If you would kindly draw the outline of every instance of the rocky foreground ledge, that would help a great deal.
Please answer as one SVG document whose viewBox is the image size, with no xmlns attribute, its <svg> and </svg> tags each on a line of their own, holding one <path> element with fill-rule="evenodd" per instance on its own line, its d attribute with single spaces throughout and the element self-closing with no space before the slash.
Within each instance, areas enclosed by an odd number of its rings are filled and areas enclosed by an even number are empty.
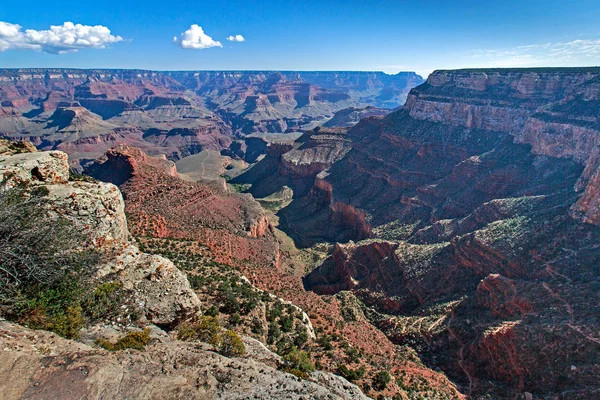
<svg viewBox="0 0 600 400">
<path fill-rule="evenodd" d="M 118 188 L 112 184 L 88 180 L 69 180 L 68 156 L 60 151 L 36 152 L 32 146 L 11 144 L 3 141 L 0 145 L 0 190 L 4 192 L 17 187 L 30 195 L 42 193 L 51 223 L 54 217 L 68 221 L 74 230 L 80 231 L 91 241 L 81 246 L 93 246 L 102 253 L 102 261 L 94 271 L 95 280 L 109 276 L 133 297 L 126 304 L 134 304 L 142 315 L 136 322 L 116 321 L 86 327 L 78 333 L 79 341 L 66 339 L 47 331 L 31 329 L 0 319 L 0 397 L 8 399 L 61 398 L 113 398 L 144 399 L 152 398 L 229 399 L 265 398 L 366 399 L 358 387 L 335 375 L 318 371 L 311 373 L 308 381 L 276 369 L 279 357 L 255 339 L 244 338 L 246 353 L 244 357 L 228 358 L 211 351 L 211 346 L 201 342 L 184 342 L 176 339 L 174 332 L 168 333 L 168 328 L 199 313 L 200 302 L 184 274 L 167 258 L 141 252 L 129 234 L 122 196 Z M 95 345 L 98 339 L 118 337 L 125 332 L 139 331 L 140 327 L 146 328 L 151 341 L 145 350 L 127 350 L 110 352 Z"/>
<path fill-rule="evenodd" d="M 4 399 L 45 399 L 52 398 L 119 399 L 281 399 L 367 399 L 357 387 L 340 377 L 328 373 L 318 372 L 313 373 L 310 381 L 280 371 L 267 364 L 275 365 L 278 357 L 265 348 L 261 343 L 252 339 L 246 339 L 247 356 L 243 358 L 227 358 L 211 351 L 209 345 L 174 340 L 157 328 L 153 328 L 153 343 L 143 351 L 133 350 L 113 353 L 82 343 L 65 339 L 47 331 L 36 331 L 14 324 L 0 320 L 0 387 Z"/>
</svg>

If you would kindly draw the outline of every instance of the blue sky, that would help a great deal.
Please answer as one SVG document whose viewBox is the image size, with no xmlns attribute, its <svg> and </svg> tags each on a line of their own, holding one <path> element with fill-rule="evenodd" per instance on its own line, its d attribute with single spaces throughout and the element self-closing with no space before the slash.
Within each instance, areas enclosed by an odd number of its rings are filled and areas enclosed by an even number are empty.
<svg viewBox="0 0 600 400">
<path fill-rule="evenodd" d="M 0 10 L 0 67 L 134 68 L 164 70 L 220 69 L 281 70 L 382 70 L 391 74 L 401 70 L 413 70 L 425 75 L 435 69 L 469 67 L 500 67 L 600 65 L 600 1 L 511 0 L 501 1 L 382 1 L 329 0 L 279 1 L 176 1 L 156 0 L 134 1 L 5 1 Z M 199 40 L 197 36 L 180 36 L 196 23 L 212 41 Z M 51 25 L 60 26 L 58 38 L 47 33 Z M 226 41 L 229 35 L 243 35 L 245 42 Z M 92 29 L 89 33 L 85 25 L 107 27 L 110 31 Z M 80 24 L 84 27 L 62 26 L 66 22 Z M 221 46 L 200 48 L 218 42 Z"/>
</svg>

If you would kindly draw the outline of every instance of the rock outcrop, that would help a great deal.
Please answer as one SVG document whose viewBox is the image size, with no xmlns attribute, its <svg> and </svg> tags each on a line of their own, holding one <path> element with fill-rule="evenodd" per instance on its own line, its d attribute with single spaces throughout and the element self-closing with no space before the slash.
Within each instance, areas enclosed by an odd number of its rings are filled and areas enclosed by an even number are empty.
<svg viewBox="0 0 600 400">
<path fill-rule="evenodd" d="M 327 127 L 351 127 L 357 124 L 361 119 L 374 116 L 384 116 L 393 110 L 383 108 L 379 108 L 371 106 L 368 107 L 362 108 L 351 107 L 347 109 L 341 110 L 335 113 L 333 117 L 322 126 Z"/>
<path fill-rule="evenodd" d="M 30 153 L 38 151 L 29 141 L 20 141 L 16 142 L 10 141 L 4 139 L 0 139 L 0 155 L 5 156 L 22 153 Z"/>
<path fill-rule="evenodd" d="M 0 320 L 0 346 L 4 349 L 0 353 L 0 389 L 6 398 L 86 398 L 90 399 L 113 398 L 143 399 L 156 398 L 218 399 L 277 398 L 301 399 L 309 397 L 316 399 L 368 399 L 357 387 L 344 379 L 327 373 L 317 372 L 307 381 L 275 369 L 256 360 L 266 355 L 255 353 L 252 346 L 246 346 L 251 353 L 245 358 L 230 359 L 210 351 L 207 346 L 178 341 L 163 335 L 143 351 L 126 351 L 113 354 L 84 344 L 61 338 L 48 332 L 31 330 Z M 271 359 L 278 357 L 269 351 Z"/>
<path fill-rule="evenodd" d="M 5 186 L 27 185 L 34 184 L 64 184 L 68 182 L 69 174 L 68 163 L 68 157 L 65 153 L 57 151 L 40 153 L 22 153 L 11 155 L 4 155 L 0 156 L 0 170 L 2 173 L 2 181 Z"/>
<path fill-rule="evenodd" d="M 304 286 L 320 294 L 334 294 L 338 292 L 371 287 L 371 285 L 380 287 L 386 284 L 390 287 L 397 287 L 402 278 L 401 276 L 392 276 L 395 268 L 398 263 L 395 254 L 398 245 L 390 242 L 376 241 L 356 247 L 352 242 L 346 245 L 336 244 L 331 257 L 304 278 Z M 377 264 L 377 268 L 372 267 Z"/>
<path fill-rule="evenodd" d="M 350 142 L 345 136 L 347 132 L 345 129 L 325 128 L 315 128 L 314 130 L 304 133 L 296 142 L 297 146 L 281 155 L 281 163 L 285 174 L 292 177 L 309 177 L 314 178 L 319 173 L 328 168 L 337 161 L 341 160 L 350 149 Z"/>
<path fill-rule="evenodd" d="M 76 181 L 69 180 L 69 168 L 67 154 L 58 151 L 23 153 L 10 156 L 0 156 L 0 173 L 3 177 L 2 190 L 17 186 L 27 188 L 44 187 L 48 217 L 62 217 L 72 224 L 73 229 L 80 231 L 90 240 L 90 245 L 105 253 L 105 259 L 96 272 L 97 277 L 113 276 L 129 289 L 135 289 L 136 302 L 148 320 L 156 324 L 168 326 L 197 313 L 199 309 L 199 300 L 191 288 L 184 274 L 177 269 L 171 261 L 158 256 L 141 253 L 130 238 L 125 211 L 125 206 L 120 190 L 111 183 Z"/>
</svg>

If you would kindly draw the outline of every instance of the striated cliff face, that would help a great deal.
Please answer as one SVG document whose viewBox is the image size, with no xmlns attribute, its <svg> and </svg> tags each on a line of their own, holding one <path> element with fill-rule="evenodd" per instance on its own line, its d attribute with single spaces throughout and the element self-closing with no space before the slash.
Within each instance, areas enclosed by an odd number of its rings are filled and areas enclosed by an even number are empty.
<svg viewBox="0 0 600 400">
<path fill-rule="evenodd" d="M 369 318 L 396 343 L 416 346 L 430 367 L 442 368 L 470 396 L 553 398 L 558 395 L 580 400 L 598 395 L 600 388 L 591 378 L 598 369 L 598 318 L 600 303 L 592 288 L 598 285 L 598 214 L 598 152 L 600 111 L 597 86 L 599 69 L 482 70 L 436 71 L 426 83 L 412 90 L 404 108 L 381 118 L 368 118 L 349 130 L 350 151 L 317 177 L 312 193 L 291 203 L 288 210 L 306 210 L 300 219 L 289 219 L 291 233 L 309 227 L 314 236 L 338 241 L 340 232 L 329 231 L 335 219 L 323 214 L 334 204 L 347 204 L 362 213 L 370 227 L 369 236 L 378 239 L 338 246 L 330 257 L 303 279 L 306 288 L 322 294 L 351 289 L 373 312 Z M 365 238 L 355 231 L 347 239 Z M 318 191 L 327 195 L 310 196 Z"/>
<path fill-rule="evenodd" d="M 533 153 L 547 156 L 572 159 L 587 166 L 577 186 L 577 191 L 584 191 L 583 197 L 573 206 L 572 215 L 583 221 L 597 224 L 599 219 L 598 210 L 598 185 L 594 178 L 598 172 L 598 147 L 600 143 L 600 117 L 598 110 L 600 103 L 600 70 L 593 68 L 572 70 L 543 69 L 539 70 L 487 71 L 438 71 L 432 74 L 426 83 L 410 93 L 405 107 L 412 118 L 442 123 L 461 127 L 509 133 L 517 142 L 531 145 Z"/>
</svg>

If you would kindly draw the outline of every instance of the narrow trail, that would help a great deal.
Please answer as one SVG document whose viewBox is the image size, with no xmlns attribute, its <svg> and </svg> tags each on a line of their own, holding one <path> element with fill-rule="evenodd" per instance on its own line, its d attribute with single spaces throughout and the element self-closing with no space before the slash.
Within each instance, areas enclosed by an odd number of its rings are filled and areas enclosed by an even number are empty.
<svg viewBox="0 0 600 400">
<path fill-rule="evenodd" d="M 471 399 L 472 397 L 474 383 L 473 378 L 467 369 L 464 364 L 464 350 L 466 346 L 451 327 L 453 321 L 455 317 L 454 310 L 451 311 L 451 316 L 447 324 L 447 328 L 452 338 L 453 338 L 459 343 L 461 347 L 459 353 L 459 358 L 458 363 L 460 367 L 469 380 L 469 384 L 467 398 Z"/>
<path fill-rule="evenodd" d="M 578 333 L 593 343 L 600 344 L 600 339 L 595 338 L 589 335 L 584 332 L 577 326 L 575 324 L 574 312 L 572 306 L 564 299 L 554 291 L 550 287 L 545 281 L 542 285 L 549 293 L 551 297 L 559 301 L 564 304 L 567 309 L 569 316 L 570 320 L 567 326 L 571 329 Z"/>
</svg>

